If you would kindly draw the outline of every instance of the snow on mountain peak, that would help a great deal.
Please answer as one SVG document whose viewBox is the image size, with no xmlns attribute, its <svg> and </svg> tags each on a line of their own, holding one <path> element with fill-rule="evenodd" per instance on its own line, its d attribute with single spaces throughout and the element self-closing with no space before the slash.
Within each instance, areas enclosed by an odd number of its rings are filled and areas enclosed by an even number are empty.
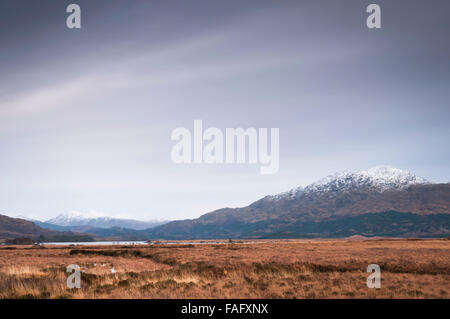
<svg viewBox="0 0 450 319">
<path fill-rule="evenodd" d="M 305 189 L 310 189 L 314 190 L 323 186 L 330 185 L 339 187 L 358 186 L 371 186 L 381 191 L 393 188 L 401 189 L 414 184 L 430 183 L 428 181 L 413 174 L 406 170 L 396 168 L 386 165 L 380 165 L 382 166 L 377 166 L 364 171 L 354 172 L 343 172 L 328 176 L 306 187 Z"/>
<path fill-rule="evenodd" d="M 91 211 L 84 213 L 76 211 L 71 211 L 65 214 L 61 214 L 47 221 L 48 223 L 55 224 L 62 226 L 69 226 L 74 224 L 83 225 L 87 224 L 91 220 L 95 219 L 99 219 L 106 220 L 111 218 L 102 216 L 99 212 Z"/>
<path fill-rule="evenodd" d="M 149 220 L 145 221 L 126 218 L 112 217 L 108 217 L 101 213 L 94 211 L 82 212 L 72 211 L 65 214 L 61 214 L 44 222 L 60 226 L 86 226 L 98 228 L 103 228 L 120 227 L 139 230 L 144 229 L 151 228 L 165 223 L 167 221 Z"/>
<path fill-rule="evenodd" d="M 359 172 L 368 176 L 375 182 L 379 184 L 386 184 L 394 186 L 408 186 L 414 184 L 420 184 L 429 183 L 428 181 L 409 172 L 409 171 L 396 168 L 386 165 L 382 165 L 368 169 L 370 170 Z"/>
<path fill-rule="evenodd" d="M 295 198 L 301 195 L 315 192 L 346 191 L 357 188 L 370 188 L 377 191 L 383 192 L 389 189 L 403 189 L 411 185 L 420 184 L 430 184 L 427 180 L 417 176 L 409 171 L 396 168 L 386 165 L 382 165 L 358 172 L 342 172 L 327 176 L 305 187 L 299 187 L 277 195 L 269 196 L 268 199 L 275 200 L 286 198 Z"/>
</svg>

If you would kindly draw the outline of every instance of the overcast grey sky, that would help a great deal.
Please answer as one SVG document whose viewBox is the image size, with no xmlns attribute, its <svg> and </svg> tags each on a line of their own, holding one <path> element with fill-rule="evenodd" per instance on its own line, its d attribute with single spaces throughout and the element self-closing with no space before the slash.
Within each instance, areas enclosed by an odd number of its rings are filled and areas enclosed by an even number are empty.
<svg viewBox="0 0 450 319">
<path fill-rule="evenodd" d="M 168 219 L 193 218 L 216 208 L 243 206 L 264 196 L 307 184 L 336 171 L 366 169 L 383 163 L 406 169 L 435 182 L 450 182 L 450 102 L 450 2 L 446 0 L 365 1 L 361 0 L 334 1 L 196 0 L 184 1 L 48 1 L 1 0 L 0 10 L 0 213 L 45 218 L 72 211 L 93 212 L 103 215 L 144 219 Z M 274 175 L 259 175 L 259 165 L 178 165 L 171 162 L 171 131 L 178 126 L 192 129 L 194 119 L 202 119 L 205 127 L 280 127 L 280 171 Z M 368 3 L 379 3 L 382 9 L 382 30 L 369 30 L 365 25 Z M 82 30 L 71 30 L 66 27 L 66 5 L 78 3 L 82 10 Z"/>
</svg>

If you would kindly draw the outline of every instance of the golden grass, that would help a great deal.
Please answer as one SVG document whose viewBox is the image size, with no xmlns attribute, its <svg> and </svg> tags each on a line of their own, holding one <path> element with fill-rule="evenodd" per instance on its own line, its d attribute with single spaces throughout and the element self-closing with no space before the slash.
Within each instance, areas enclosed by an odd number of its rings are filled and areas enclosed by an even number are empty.
<svg viewBox="0 0 450 319">
<path fill-rule="evenodd" d="M 450 298 L 450 240 L 381 240 L 278 240 L 235 243 L 231 244 L 177 245 L 165 245 L 90 247 L 49 247 L 41 249 L 21 246 L 16 249 L 0 249 L 0 298 Z M 382 289 L 370 289 L 366 287 L 367 264 L 380 264 L 382 273 Z M 70 264 L 78 264 L 82 271 L 82 289 L 69 289 L 66 285 L 66 267 Z"/>
<path fill-rule="evenodd" d="M 13 266 L 7 267 L 1 271 L 7 275 L 12 276 L 16 276 L 21 278 L 32 277 L 44 277 L 49 275 L 49 274 L 40 269 L 36 267 L 26 265 L 24 266 Z"/>
</svg>

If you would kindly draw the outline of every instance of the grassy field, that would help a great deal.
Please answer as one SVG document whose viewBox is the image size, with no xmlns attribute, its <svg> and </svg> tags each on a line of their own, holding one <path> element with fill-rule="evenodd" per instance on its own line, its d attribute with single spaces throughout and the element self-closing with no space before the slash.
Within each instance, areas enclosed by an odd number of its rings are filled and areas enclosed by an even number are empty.
<svg viewBox="0 0 450 319">
<path fill-rule="evenodd" d="M 192 245 L 181 242 L 175 245 L 93 246 L 61 247 L 57 246 L 35 247 L 28 246 L 0 247 L 0 298 L 450 298 L 450 240 L 400 240 L 378 239 L 372 240 L 283 240 Z M 67 289 L 66 281 L 68 274 L 65 269 L 70 263 L 81 266 L 81 288 Z M 366 271 L 367 266 L 374 263 L 381 266 L 381 289 L 369 289 L 365 283 L 369 275 Z"/>
</svg>

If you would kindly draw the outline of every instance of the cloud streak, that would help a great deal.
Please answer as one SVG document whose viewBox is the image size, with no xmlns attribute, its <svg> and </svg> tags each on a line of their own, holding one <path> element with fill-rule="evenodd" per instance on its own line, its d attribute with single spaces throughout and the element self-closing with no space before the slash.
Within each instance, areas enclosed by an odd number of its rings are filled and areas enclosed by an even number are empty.
<svg viewBox="0 0 450 319">
<path fill-rule="evenodd" d="M 449 163 L 448 88 L 450 80 L 447 70 L 448 58 L 443 55 L 450 47 L 449 39 L 443 37 L 442 28 L 450 25 L 444 14 L 423 14 L 423 6 L 416 2 L 407 13 L 403 8 L 408 2 L 381 1 L 385 19 L 380 32 L 369 32 L 364 26 L 365 5 L 361 1 L 308 3 L 259 1 L 248 3 L 230 1 L 217 3 L 198 1 L 181 10 L 176 4 L 141 3 L 130 9 L 121 2 L 80 2 L 85 16 L 82 32 L 74 33 L 59 26 L 60 4 L 47 3 L 41 15 L 33 18 L 1 16 L 0 44 L 7 49 L 0 51 L 0 176 L 0 200 L 4 210 L 24 215 L 51 217 L 63 212 L 93 210 L 143 219 L 163 219 L 195 217 L 214 208 L 245 205 L 263 196 L 306 184 L 335 171 L 364 169 L 384 163 L 407 169 L 430 180 L 447 182 L 450 178 Z M 176 166 L 170 160 L 170 133 L 176 127 L 190 127 L 195 119 L 202 119 L 206 127 L 280 127 L 280 171 L 276 176 L 260 177 L 256 166 Z M 439 1 L 427 11 L 444 12 L 448 3 Z M 19 3 L 6 1 L 16 15 L 23 11 Z M 16 21 L 33 21 L 29 26 L 17 25 Z M 407 22 L 421 20 L 420 26 Z M 34 37 L 27 34 L 32 27 Z"/>
</svg>

